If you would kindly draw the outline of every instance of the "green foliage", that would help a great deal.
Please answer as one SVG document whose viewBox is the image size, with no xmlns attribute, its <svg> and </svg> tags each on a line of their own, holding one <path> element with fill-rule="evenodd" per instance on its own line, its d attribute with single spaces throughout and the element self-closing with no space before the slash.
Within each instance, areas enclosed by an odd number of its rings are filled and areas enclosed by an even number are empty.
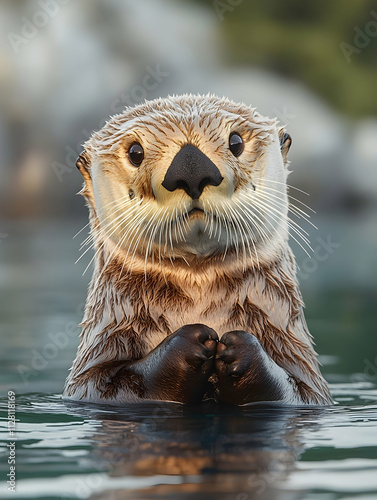
<svg viewBox="0 0 377 500">
<path fill-rule="evenodd" d="M 354 116 L 377 115 L 377 101 L 376 97 L 377 81 L 377 3 L 372 0 L 319 0 L 315 1 L 291 0 L 243 0 L 236 6 L 234 0 L 195 0 L 211 9 L 220 23 L 227 45 L 227 52 L 224 56 L 228 64 L 247 64 L 264 68 L 298 79 L 320 94 L 330 103 L 341 111 Z M 362 40 L 357 35 L 356 28 L 371 34 Z M 217 11 L 224 3 L 229 8 L 220 17 Z"/>
</svg>

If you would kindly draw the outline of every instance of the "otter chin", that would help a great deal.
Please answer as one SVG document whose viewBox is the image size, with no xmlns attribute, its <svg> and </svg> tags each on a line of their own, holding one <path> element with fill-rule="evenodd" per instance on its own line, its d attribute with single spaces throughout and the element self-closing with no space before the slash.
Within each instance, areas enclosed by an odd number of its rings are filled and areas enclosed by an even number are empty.
<svg viewBox="0 0 377 500">
<path fill-rule="evenodd" d="M 203 257 L 214 254 L 220 250 L 219 242 L 213 238 L 209 240 L 207 230 L 210 218 L 214 218 L 215 217 L 198 206 L 193 208 L 189 208 L 185 215 L 186 221 L 186 231 L 184 240 L 178 238 L 173 240 L 173 244 L 177 253 L 180 249 L 186 256 L 186 258 L 190 258 L 190 256 L 199 256 Z M 176 224 L 180 224 L 180 221 L 176 221 Z"/>
<path fill-rule="evenodd" d="M 145 400 L 161 400 L 194 405 L 210 397 L 221 404 L 240 405 L 270 401 L 286 404 L 332 404 L 332 399 L 326 382 L 321 374 L 303 312 L 303 303 L 296 275 L 295 259 L 289 245 L 289 238 L 309 243 L 298 222 L 287 215 L 290 209 L 293 216 L 304 215 L 303 209 L 289 203 L 287 181 L 291 138 L 275 119 L 266 118 L 247 105 L 211 95 L 182 95 L 148 101 L 114 116 L 86 142 L 76 164 L 84 179 L 83 193 L 89 209 L 90 234 L 84 244 L 94 249 L 94 270 L 87 299 L 79 348 L 65 386 L 63 398 L 116 405 Z"/>
</svg>

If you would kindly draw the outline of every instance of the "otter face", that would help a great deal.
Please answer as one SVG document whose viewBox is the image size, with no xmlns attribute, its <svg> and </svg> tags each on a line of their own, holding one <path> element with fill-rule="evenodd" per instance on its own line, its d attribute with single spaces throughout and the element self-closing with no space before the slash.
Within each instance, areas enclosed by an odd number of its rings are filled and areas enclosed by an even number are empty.
<svg viewBox="0 0 377 500">
<path fill-rule="evenodd" d="M 139 256 L 165 259 L 205 257 L 235 253 L 256 263 L 264 247 L 287 238 L 287 230 L 286 157 L 290 144 L 290 137 L 277 127 L 276 121 L 265 118 L 247 106 L 211 96 L 196 96 L 186 95 L 147 102 L 114 117 L 85 144 L 86 152 L 77 163 L 86 180 L 83 192 L 89 202 L 98 241 L 107 241 L 127 260 Z"/>
</svg>

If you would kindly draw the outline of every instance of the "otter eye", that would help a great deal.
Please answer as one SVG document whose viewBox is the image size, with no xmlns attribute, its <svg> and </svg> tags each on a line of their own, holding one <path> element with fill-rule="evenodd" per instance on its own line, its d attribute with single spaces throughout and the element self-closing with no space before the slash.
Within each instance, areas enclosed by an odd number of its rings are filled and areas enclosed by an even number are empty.
<svg viewBox="0 0 377 500">
<path fill-rule="evenodd" d="M 140 166 L 144 158 L 144 151 L 142 147 L 139 143 L 133 143 L 129 149 L 128 154 L 130 162 L 135 166 Z"/>
<path fill-rule="evenodd" d="M 242 137 L 237 133 L 232 133 L 229 138 L 229 148 L 233 154 L 233 155 L 237 157 L 240 156 L 244 149 L 244 145 Z"/>
</svg>

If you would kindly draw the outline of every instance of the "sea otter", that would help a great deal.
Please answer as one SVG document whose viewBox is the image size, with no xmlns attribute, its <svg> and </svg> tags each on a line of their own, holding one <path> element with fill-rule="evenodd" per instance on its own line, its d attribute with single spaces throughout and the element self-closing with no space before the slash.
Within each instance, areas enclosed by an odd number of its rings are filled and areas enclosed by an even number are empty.
<svg viewBox="0 0 377 500">
<path fill-rule="evenodd" d="M 95 247 L 94 269 L 87 300 L 80 345 L 62 396 L 72 400 L 119 405 L 144 400 L 162 400 L 194 404 L 211 397 L 220 403 L 242 405 L 256 402 L 275 401 L 287 404 L 332 404 L 328 385 L 321 374 L 303 312 L 303 304 L 296 276 L 295 260 L 288 243 L 289 231 L 294 239 L 302 236 L 300 226 L 288 217 L 287 174 L 290 137 L 275 119 L 268 119 L 247 105 L 211 95 L 182 95 L 148 101 L 113 117 L 84 144 L 85 150 L 78 159 L 77 165 L 84 178 L 83 194 L 89 207 L 91 232 L 86 243 Z"/>
</svg>

